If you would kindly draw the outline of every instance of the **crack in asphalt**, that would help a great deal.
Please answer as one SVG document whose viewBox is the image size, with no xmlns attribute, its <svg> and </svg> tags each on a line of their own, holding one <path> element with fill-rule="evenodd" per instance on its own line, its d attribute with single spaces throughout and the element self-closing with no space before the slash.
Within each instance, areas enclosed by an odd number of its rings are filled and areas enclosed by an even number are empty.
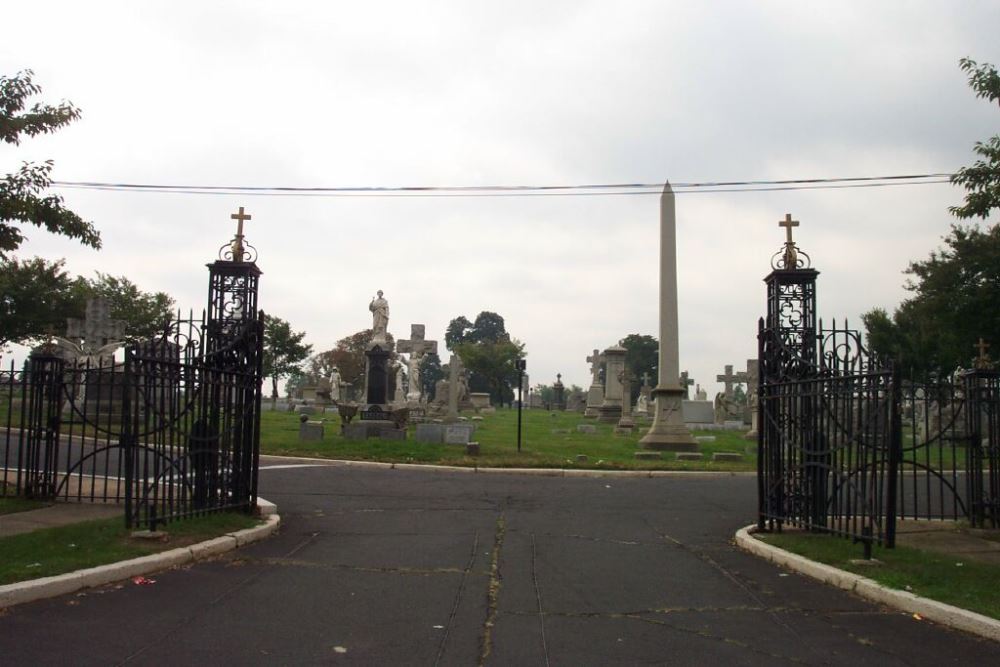
<svg viewBox="0 0 1000 667">
<path fill-rule="evenodd" d="M 492 650 L 492 630 L 495 625 L 498 612 L 498 601 L 502 578 L 499 565 L 506 527 L 506 520 L 505 515 L 502 510 L 496 521 L 496 528 L 493 552 L 491 556 L 489 583 L 487 593 L 487 611 L 482 628 L 481 641 L 481 648 L 478 665 L 483 667 Z"/>
<path fill-rule="evenodd" d="M 446 646 L 454 620 L 457 614 L 462 596 L 469 573 L 471 572 L 479 549 L 479 533 L 477 530 L 474 535 L 473 545 L 471 550 L 470 557 L 459 584 L 452 609 L 447 621 L 435 661 L 435 666 L 439 665 L 444 654 Z"/>
</svg>

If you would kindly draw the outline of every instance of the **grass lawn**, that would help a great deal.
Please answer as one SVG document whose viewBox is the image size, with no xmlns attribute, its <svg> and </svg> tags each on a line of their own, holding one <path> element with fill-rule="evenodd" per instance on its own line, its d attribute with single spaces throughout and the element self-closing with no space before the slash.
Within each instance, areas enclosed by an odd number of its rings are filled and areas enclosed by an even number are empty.
<svg viewBox="0 0 1000 667">
<path fill-rule="evenodd" d="M 637 444 L 649 424 L 638 426 L 630 436 L 613 435 L 613 425 L 599 423 L 575 413 L 525 409 L 522 414 L 522 452 L 517 451 L 517 411 L 505 408 L 485 417 L 478 425 L 472 440 L 480 442 L 480 457 L 467 457 L 463 446 L 420 443 L 415 441 L 415 426 L 410 426 L 406 441 L 384 441 L 376 439 L 349 441 L 340 436 L 340 423 L 338 415 L 315 415 L 312 420 L 326 419 L 324 440 L 317 442 L 303 442 L 298 439 L 299 417 L 294 413 L 263 411 L 261 427 L 261 453 L 265 454 L 405 463 L 427 463 L 462 466 L 609 469 L 747 471 L 756 470 L 755 443 L 744 439 L 741 431 L 696 432 L 695 435 L 715 435 L 716 441 L 701 443 L 704 461 L 675 461 L 673 452 L 664 452 L 662 461 L 635 460 L 634 453 L 641 450 Z M 713 463 L 712 454 L 718 451 L 745 453 L 742 462 Z M 596 426 L 597 434 L 578 433 L 575 426 L 586 423 Z M 578 463 L 575 457 L 581 454 L 588 456 L 587 462 Z M 755 453 L 746 454 L 748 447 Z"/>
<path fill-rule="evenodd" d="M 957 557 L 906 547 L 890 549 L 873 547 L 873 557 L 881 561 L 883 565 L 859 565 L 849 562 L 862 556 L 862 547 L 848 540 L 827 535 L 788 532 L 780 534 L 757 533 L 756 537 L 772 545 L 823 563 L 870 578 L 888 587 L 902 590 L 979 613 L 1000 620 L 1000 566 L 974 562 Z"/>
<path fill-rule="evenodd" d="M 121 518 L 105 519 L 45 529 L 0 539 L 0 585 L 58 574 L 146 555 L 196 543 L 234 531 L 255 526 L 260 522 L 256 517 L 234 513 L 218 513 L 171 523 L 166 527 L 168 538 L 164 541 L 131 538 Z"/>
<path fill-rule="evenodd" d="M 0 496 L 0 515 L 32 510 L 41 508 L 47 506 L 48 503 L 16 496 Z"/>
</svg>

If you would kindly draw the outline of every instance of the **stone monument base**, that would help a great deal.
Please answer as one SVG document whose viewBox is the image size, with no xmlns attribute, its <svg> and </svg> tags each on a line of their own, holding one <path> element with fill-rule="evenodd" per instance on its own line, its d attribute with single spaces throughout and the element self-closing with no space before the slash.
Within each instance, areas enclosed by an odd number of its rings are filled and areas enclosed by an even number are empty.
<svg viewBox="0 0 1000 667">
<path fill-rule="evenodd" d="M 682 408 L 683 390 L 679 388 L 662 388 L 658 387 L 651 392 L 655 400 L 655 409 L 654 420 L 648 432 L 639 442 L 640 447 L 651 450 L 668 451 L 698 451 L 698 445 L 685 425 L 683 419 Z"/>
<path fill-rule="evenodd" d="M 622 415 L 622 405 L 603 405 L 598 408 L 598 414 L 597 418 L 600 423 L 617 423 L 620 419 Z"/>
</svg>

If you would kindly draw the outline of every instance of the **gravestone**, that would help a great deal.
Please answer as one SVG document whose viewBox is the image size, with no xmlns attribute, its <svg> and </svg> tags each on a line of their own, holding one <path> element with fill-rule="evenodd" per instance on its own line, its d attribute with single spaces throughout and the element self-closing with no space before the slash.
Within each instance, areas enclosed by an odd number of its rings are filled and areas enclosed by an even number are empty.
<svg viewBox="0 0 1000 667">
<path fill-rule="evenodd" d="M 700 400 L 702 401 L 682 401 L 682 413 L 685 424 L 692 425 L 705 425 L 714 424 L 715 418 L 714 404 L 710 401 Z"/>
<path fill-rule="evenodd" d="M 698 385 L 696 385 L 695 400 L 700 401 L 707 401 L 707 392 Z"/>
<path fill-rule="evenodd" d="M 631 374 L 628 368 L 623 367 L 619 374 L 619 378 L 622 386 L 622 413 L 615 430 L 616 433 L 629 432 L 635 427 L 635 423 L 631 415 L 632 411 L 631 400 Z"/>
<path fill-rule="evenodd" d="M 756 440 L 758 436 L 758 424 L 759 360 L 755 359 L 748 359 L 746 372 L 748 388 L 747 392 L 748 398 L 748 406 L 750 421 L 750 430 L 745 433 L 744 437 L 749 440 Z"/>
<path fill-rule="evenodd" d="M 407 365 L 410 382 L 410 387 L 405 399 L 410 402 L 418 402 L 420 398 L 419 370 L 426 355 L 432 353 L 437 354 L 438 341 L 425 339 L 425 324 L 411 324 L 411 332 L 410 339 L 397 341 L 397 352 L 410 354 Z"/>
<path fill-rule="evenodd" d="M 469 396 L 473 406 L 477 410 L 491 407 L 490 394 L 487 392 L 470 392 Z"/>
<path fill-rule="evenodd" d="M 680 385 L 684 392 L 682 399 L 689 400 L 689 387 L 694 384 L 694 380 L 689 377 L 689 372 L 685 370 L 681 373 L 680 378 Z"/>
<path fill-rule="evenodd" d="M 586 361 L 590 362 L 591 368 L 592 382 L 588 390 L 586 406 L 584 413 L 584 417 L 589 418 L 597 418 L 599 415 L 599 409 L 604 399 L 604 386 L 600 376 L 600 367 L 604 360 L 598 349 L 594 349 L 592 355 L 587 357 Z"/>
<path fill-rule="evenodd" d="M 721 424 L 728 421 L 742 420 L 742 409 L 735 397 L 734 390 L 734 385 L 747 383 L 747 372 L 740 372 L 733 374 L 733 365 L 724 365 L 725 373 L 717 375 L 717 382 L 724 382 L 724 391 L 716 396 L 714 423 Z"/>
<path fill-rule="evenodd" d="M 391 349 L 382 347 L 382 345 L 374 343 L 365 351 L 366 361 L 366 401 L 368 405 L 374 405 L 385 406 L 388 401 L 389 372 Z"/>
<path fill-rule="evenodd" d="M 592 424 L 578 424 L 576 428 L 577 432 L 589 434 L 595 434 L 597 431 L 597 427 Z"/>
<path fill-rule="evenodd" d="M 444 444 L 451 444 L 464 445 L 470 442 L 471 436 L 474 430 L 474 425 L 470 424 L 463 424 L 459 423 L 445 425 L 444 430 Z"/>
<path fill-rule="evenodd" d="M 321 441 L 324 437 L 324 424 L 320 421 L 310 421 L 306 415 L 302 415 L 304 420 L 300 422 L 299 436 L 299 440 L 304 441 Z"/>
<path fill-rule="evenodd" d="M 566 409 L 565 388 L 561 380 L 561 374 L 557 372 L 557 379 L 553 386 L 554 404 L 553 409 L 562 411 Z"/>
<path fill-rule="evenodd" d="M 443 424 L 427 423 L 417 424 L 416 429 L 415 438 L 417 442 L 439 444 L 444 443 L 444 428 Z"/>
<path fill-rule="evenodd" d="M 603 401 L 599 409 L 599 421 L 606 423 L 617 423 L 622 415 L 623 393 L 621 382 L 621 374 L 624 370 L 626 350 L 618 344 L 606 349 L 603 354 L 606 366 L 605 381 L 605 392 Z"/>
</svg>

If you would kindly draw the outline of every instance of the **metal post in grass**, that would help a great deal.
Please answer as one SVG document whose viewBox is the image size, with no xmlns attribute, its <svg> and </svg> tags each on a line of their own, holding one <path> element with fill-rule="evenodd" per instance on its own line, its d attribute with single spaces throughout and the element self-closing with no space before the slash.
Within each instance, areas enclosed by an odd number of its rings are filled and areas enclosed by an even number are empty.
<svg viewBox="0 0 1000 667">
<path fill-rule="evenodd" d="M 516 359 L 516 368 L 518 371 L 518 412 L 517 435 L 517 452 L 521 452 L 522 409 L 523 403 L 523 379 L 526 368 L 526 359 Z"/>
</svg>

